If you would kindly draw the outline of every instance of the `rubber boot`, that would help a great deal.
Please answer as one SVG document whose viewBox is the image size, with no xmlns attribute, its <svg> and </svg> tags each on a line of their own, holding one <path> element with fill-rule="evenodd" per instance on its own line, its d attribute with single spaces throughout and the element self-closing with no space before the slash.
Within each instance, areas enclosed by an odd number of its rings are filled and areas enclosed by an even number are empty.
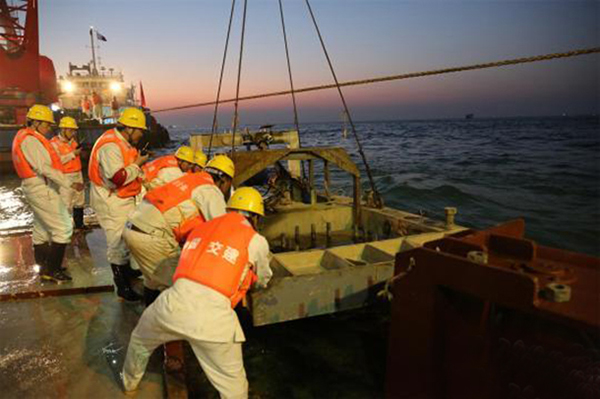
<svg viewBox="0 0 600 399">
<path fill-rule="evenodd" d="M 42 275 L 42 278 L 58 283 L 68 282 L 73 279 L 65 273 L 62 269 L 62 264 L 64 257 L 66 246 L 68 244 L 51 243 L 50 245 L 49 254 L 47 262 L 47 266 L 50 273 Z"/>
<path fill-rule="evenodd" d="M 149 307 L 157 298 L 160 294 L 160 291 L 144 287 L 144 302 L 146 307 Z"/>
<path fill-rule="evenodd" d="M 45 275 L 49 275 L 50 270 L 48 266 L 48 260 L 50 248 L 50 243 L 44 243 L 42 244 L 33 245 L 35 262 L 39 267 L 39 275 L 41 276 Z"/>
<path fill-rule="evenodd" d="M 67 244 L 65 244 L 51 243 L 51 248 L 57 247 L 57 259 L 60 258 L 60 262 L 58 264 L 58 270 L 64 274 L 68 279 L 71 282 L 72 278 L 66 267 L 63 267 L 64 256 Z"/>
<path fill-rule="evenodd" d="M 127 265 L 121 265 L 111 264 L 111 268 L 113 273 L 114 281 L 116 288 L 117 295 L 121 298 L 127 301 L 139 301 L 141 298 L 132 288 L 126 272 Z"/>
<path fill-rule="evenodd" d="M 73 213 L 74 225 L 75 229 L 83 229 L 86 227 L 84 223 L 84 209 L 82 208 L 73 208 Z"/>
<path fill-rule="evenodd" d="M 133 269 L 129 264 L 123 266 L 125 269 L 125 274 L 128 279 L 131 280 L 141 277 L 142 275 L 141 271 L 138 269 Z"/>
</svg>

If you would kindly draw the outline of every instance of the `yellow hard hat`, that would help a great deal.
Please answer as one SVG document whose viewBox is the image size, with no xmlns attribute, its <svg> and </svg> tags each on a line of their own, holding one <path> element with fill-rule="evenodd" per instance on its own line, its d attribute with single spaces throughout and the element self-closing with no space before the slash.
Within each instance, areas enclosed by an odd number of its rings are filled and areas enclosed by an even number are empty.
<svg viewBox="0 0 600 399">
<path fill-rule="evenodd" d="M 264 208 L 262 196 L 256 189 L 249 187 L 241 187 L 235 191 L 227 202 L 227 206 L 229 209 L 233 209 L 251 212 L 264 217 Z"/>
<path fill-rule="evenodd" d="M 192 148 L 188 146 L 182 146 L 177 149 L 177 150 L 174 156 L 180 160 L 185 161 L 190 163 L 194 163 L 194 152 Z"/>
<path fill-rule="evenodd" d="M 61 118 L 60 122 L 59 123 L 59 128 L 63 128 L 78 129 L 78 126 L 76 121 L 74 118 L 66 116 L 66 117 Z"/>
<path fill-rule="evenodd" d="M 147 130 L 146 123 L 146 117 L 142 111 L 136 108 L 129 107 L 123 110 L 117 122 L 128 127 L 137 128 Z"/>
<path fill-rule="evenodd" d="M 233 179 L 235 175 L 235 167 L 233 162 L 228 156 L 224 155 L 216 155 L 207 163 L 206 168 L 211 168 L 222 172 L 227 175 Z"/>
<path fill-rule="evenodd" d="M 34 120 L 51 123 L 51 124 L 55 124 L 55 121 L 53 113 L 51 109 L 45 105 L 35 104 L 28 111 L 26 117 L 27 119 Z"/>
<path fill-rule="evenodd" d="M 199 166 L 203 168 L 206 166 L 207 162 L 207 156 L 200 150 L 196 150 L 194 156 L 194 163 Z"/>
</svg>

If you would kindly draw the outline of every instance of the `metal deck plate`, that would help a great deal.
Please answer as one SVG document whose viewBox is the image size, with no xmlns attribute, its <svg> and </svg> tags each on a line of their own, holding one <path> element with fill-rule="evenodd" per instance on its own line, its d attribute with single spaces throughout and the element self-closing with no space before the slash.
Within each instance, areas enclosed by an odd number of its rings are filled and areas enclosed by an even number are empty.
<svg viewBox="0 0 600 399">
<path fill-rule="evenodd" d="M 42 283 L 38 275 L 33 253 L 31 235 L 27 233 L 0 238 L 0 301 L 48 296 L 77 294 L 81 293 L 113 291 L 112 274 L 106 258 L 106 242 L 102 230 L 98 229 L 75 233 L 71 244 L 67 247 L 63 266 L 68 269 L 73 278 L 72 282 L 58 284 L 47 282 Z"/>
<path fill-rule="evenodd" d="M 117 398 L 124 397 L 118 375 L 122 367 L 129 337 L 143 309 L 143 305 L 121 302 L 111 293 L 96 293 L 85 295 L 76 295 L 0 302 L 0 384 L 3 398 Z M 147 398 L 163 398 L 162 368 L 158 359 L 152 358 L 139 388 L 138 397 Z"/>
</svg>

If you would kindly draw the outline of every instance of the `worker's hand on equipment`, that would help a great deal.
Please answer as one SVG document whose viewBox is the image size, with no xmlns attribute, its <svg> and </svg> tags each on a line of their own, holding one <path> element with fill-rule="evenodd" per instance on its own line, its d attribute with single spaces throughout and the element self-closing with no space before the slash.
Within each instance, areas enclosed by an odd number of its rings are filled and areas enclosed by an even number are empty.
<svg viewBox="0 0 600 399">
<path fill-rule="evenodd" d="M 139 154 L 136 159 L 135 162 L 138 166 L 140 166 L 144 164 L 149 158 L 149 154 L 143 155 Z"/>
<path fill-rule="evenodd" d="M 79 147 L 75 149 L 74 152 L 75 155 L 78 156 L 81 154 L 81 148 Z"/>
<path fill-rule="evenodd" d="M 84 187 L 84 184 L 79 182 L 78 182 L 71 184 L 71 188 L 76 191 L 83 191 Z"/>
</svg>

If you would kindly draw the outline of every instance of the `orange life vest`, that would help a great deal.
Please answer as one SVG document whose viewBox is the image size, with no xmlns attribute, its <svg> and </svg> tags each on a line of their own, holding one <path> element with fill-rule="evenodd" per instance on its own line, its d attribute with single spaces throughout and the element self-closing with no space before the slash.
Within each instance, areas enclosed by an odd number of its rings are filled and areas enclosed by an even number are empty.
<svg viewBox="0 0 600 399">
<path fill-rule="evenodd" d="M 232 308 L 236 306 L 257 278 L 249 262 L 248 248 L 251 240 L 256 233 L 243 215 L 232 212 L 207 222 L 197 228 L 192 232 L 183 248 L 179 262 L 173 278 L 174 283 L 178 278 L 185 278 L 196 282 L 215 290 L 230 299 Z"/>
<path fill-rule="evenodd" d="M 193 190 L 203 185 L 214 185 L 212 177 L 206 172 L 186 174 L 164 185 L 151 190 L 143 198 L 156 207 L 162 214 L 178 206 L 185 201 L 191 200 Z M 189 233 L 197 226 L 205 222 L 203 215 L 201 214 L 194 217 L 182 220 L 180 224 L 173 229 L 173 233 L 178 242 L 183 242 Z"/>
<path fill-rule="evenodd" d="M 133 163 L 137 159 L 138 151 L 127 142 L 123 140 L 119 137 L 114 129 L 111 129 L 102 134 L 93 147 L 90 157 L 88 173 L 91 182 L 98 186 L 104 186 L 101 176 L 98 156 L 98 152 L 103 145 L 110 143 L 117 144 L 121 151 L 124 164 L 124 168 Z M 142 187 L 140 178 L 137 178 L 128 184 L 118 188 L 115 190 L 118 197 L 123 198 L 127 198 L 132 197 L 140 193 Z"/>
<path fill-rule="evenodd" d="M 31 166 L 27 161 L 22 151 L 21 146 L 22 142 L 28 137 L 30 136 L 34 137 L 41 142 L 41 143 L 48 152 L 50 156 L 52 168 L 61 171 L 63 170 L 61 161 L 58 155 L 52 146 L 49 140 L 48 140 L 41 134 L 30 128 L 22 128 L 15 136 L 12 146 L 12 159 L 15 171 L 16 171 L 18 176 L 23 179 L 28 178 L 35 177 L 36 174 Z"/>
<path fill-rule="evenodd" d="M 58 136 L 53 137 L 50 141 L 54 146 L 60 156 L 66 155 L 76 150 L 78 146 L 74 139 L 68 142 L 63 140 Z M 76 155 L 73 159 L 62 165 L 63 171 L 65 173 L 71 173 L 78 172 L 82 170 L 82 165 L 81 161 L 80 156 Z"/>
<path fill-rule="evenodd" d="M 173 155 L 168 155 L 156 159 L 152 161 L 145 164 L 142 168 L 144 172 L 144 178 L 146 182 L 150 182 L 156 178 L 161 169 L 171 167 L 179 167 L 177 158 Z"/>
</svg>

